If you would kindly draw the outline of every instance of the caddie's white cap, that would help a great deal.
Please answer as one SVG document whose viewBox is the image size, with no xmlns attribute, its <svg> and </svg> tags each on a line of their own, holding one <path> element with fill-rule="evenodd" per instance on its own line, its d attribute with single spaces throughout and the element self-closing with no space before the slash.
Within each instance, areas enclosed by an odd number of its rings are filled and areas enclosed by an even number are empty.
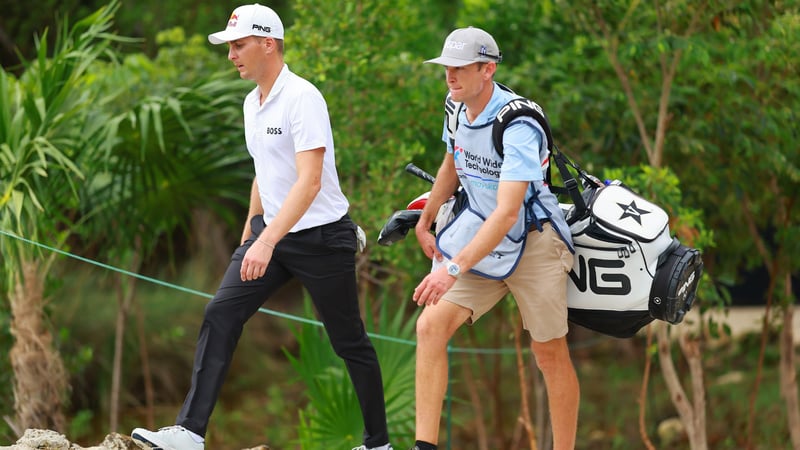
<svg viewBox="0 0 800 450">
<path fill-rule="evenodd" d="M 425 63 L 432 63 L 452 67 L 461 67 L 476 62 L 494 62 L 499 63 L 502 59 L 502 55 L 493 37 L 488 33 L 481 29 L 473 27 L 457 29 L 450 33 L 446 39 L 440 56 L 436 58 L 425 61 Z"/>
<path fill-rule="evenodd" d="M 272 37 L 278 39 L 284 39 L 284 28 L 280 18 L 271 8 L 255 3 L 255 4 L 239 6 L 234 10 L 229 19 L 225 30 L 208 35 L 208 40 L 213 44 L 221 44 L 250 36 Z"/>
</svg>

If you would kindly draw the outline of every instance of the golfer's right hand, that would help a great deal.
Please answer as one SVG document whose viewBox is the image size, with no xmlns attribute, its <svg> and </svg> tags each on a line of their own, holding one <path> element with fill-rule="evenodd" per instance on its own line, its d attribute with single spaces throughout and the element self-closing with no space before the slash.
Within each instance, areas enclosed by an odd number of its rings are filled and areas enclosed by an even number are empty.
<svg viewBox="0 0 800 450">
<path fill-rule="evenodd" d="M 269 246 L 258 240 L 256 240 L 247 251 L 242 262 L 240 273 L 242 281 L 250 281 L 262 277 L 265 273 L 273 252 L 273 247 Z"/>
</svg>

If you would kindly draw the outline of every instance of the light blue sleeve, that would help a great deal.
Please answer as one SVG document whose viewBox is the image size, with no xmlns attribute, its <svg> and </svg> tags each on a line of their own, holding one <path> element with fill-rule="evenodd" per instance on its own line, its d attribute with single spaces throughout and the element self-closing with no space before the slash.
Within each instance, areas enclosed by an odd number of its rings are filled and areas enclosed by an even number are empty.
<svg viewBox="0 0 800 450">
<path fill-rule="evenodd" d="M 544 177 L 540 155 L 543 144 L 543 133 L 533 119 L 525 118 L 518 118 L 511 122 L 505 130 L 503 138 L 503 148 L 504 158 L 500 177 L 500 181 L 542 181 Z"/>
</svg>

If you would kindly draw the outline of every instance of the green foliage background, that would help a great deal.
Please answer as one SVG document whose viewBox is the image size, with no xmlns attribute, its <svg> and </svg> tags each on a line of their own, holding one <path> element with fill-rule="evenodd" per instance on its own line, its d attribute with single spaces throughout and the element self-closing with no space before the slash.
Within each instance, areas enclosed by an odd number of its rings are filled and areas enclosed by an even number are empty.
<svg viewBox="0 0 800 450">
<path fill-rule="evenodd" d="M 739 283 L 745 272 L 767 266 L 746 223 L 750 214 L 779 266 L 798 283 L 798 214 L 794 198 L 800 187 L 797 112 L 800 100 L 800 7 L 794 2 L 664 1 L 665 17 L 650 2 L 527 0 L 487 1 L 396 0 L 330 1 L 298 0 L 271 3 L 287 24 L 286 59 L 291 69 L 313 81 L 325 95 L 332 117 L 341 182 L 352 203 L 351 213 L 367 232 L 371 245 L 360 258 L 362 295 L 370 331 L 410 339 L 414 313 L 408 294 L 430 266 L 411 239 L 386 248 L 375 244 L 383 220 L 428 187 L 402 169 L 410 161 L 433 173 L 441 160 L 441 102 L 446 91 L 441 69 L 420 63 L 438 53 L 443 39 L 453 27 L 476 25 L 493 33 L 504 52 L 497 79 L 545 106 L 560 148 L 594 174 L 621 179 L 654 197 L 669 210 L 684 238 L 703 249 L 707 272 L 699 301 L 703 309 L 729 302 L 727 288 Z M 210 46 L 204 36 L 223 27 L 236 2 L 143 1 L 123 1 L 114 17 L 114 32 L 137 40 L 115 42 L 72 87 L 92 108 L 78 109 L 63 133 L 74 143 L 93 130 L 113 131 L 106 140 L 95 140 L 77 166 L 87 182 L 58 178 L 54 169 L 31 185 L 44 192 L 48 186 L 77 187 L 50 191 L 54 200 L 38 215 L 59 234 L 42 234 L 42 240 L 86 257 L 127 267 L 134 235 L 144 240 L 145 256 L 138 272 L 210 293 L 241 230 L 251 173 L 241 139 L 241 100 L 251 85 L 238 79 L 225 58 L 224 46 Z M 263 436 L 279 448 L 336 439 L 318 432 L 326 417 L 321 398 L 338 392 L 301 388 L 313 382 L 313 366 L 337 381 L 342 375 L 337 361 L 311 343 L 326 343 L 313 327 L 298 329 L 276 318 L 257 317 L 248 326 L 224 397 L 217 408 L 208 439 L 216 446 L 246 446 Z M 70 438 L 91 440 L 104 434 L 115 309 L 112 292 L 124 276 L 57 258 L 47 289 L 51 322 L 72 378 Z M 158 387 L 159 419 L 170 423 L 185 391 L 202 303 L 194 295 L 144 283 L 137 292 L 146 315 Z M 59 84 L 27 85 L 45 70 L 26 69 L 17 54 L 28 60 L 45 59 L 66 17 L 70 24 L 104 6 L 104 1 L 38 1 L 31 4 L 0 0 L 0 44 L 4 86 L 30 93 Z M 613 43 L 629 77 L 647 128 L 654 129 L 663 80 L 661 58 L 683 51 L 671 92 L 663 169 L 650 169 L 631 108 L 605 50 Z M 609 414 L 627 408 L 635 411 L 633 396 L 623 388 L 625 403 L 591 387 L 586 390 L 581 422 L 606 434 L 595 440 L 582 430 L 581 448 L 627 448 L 638 439 L 633 416 Z M 739 448 L 744 415 L 719 411 L 742 411 L 725 400 L 750 395 L 743 386 L 710 389 L 712 448 Z M 141 426 L 142 388 L 135 336 L 126 337 L 125 426 Z M 510 305 L 456 338 L 477 347 L 509 347 Z M 640 361 L 634 356 L 602 372 L 590 361 L 617 347 L 606 342 L 579 364 L 579 374 L 609 384 L 636 383 Z M 706 358 L 711 374 L 753 370 L 755 346 L 747 343 Z M 409 385 L 392 377 L 393 432 L 407 441 L 413 420 L 407 413 Z M 380 343 L 391 371 L 413 377 L 413 361 L 405 344 Z M 455 395 L 464 408 L 452 418 L 458 431 L 469 443 L 470 415 L 501 415 L 503 408 L 495 404 L 478 413 L 465 407 L 468 392 L 456 388 Z M 9 362 L 0 358 L 0 415 L 13 414 Z M 765 449 L 786 445 L 786 432 L 776 420 L 757 428 Z M 269 307 L 307 316 L 292 287 Z M 0 355 L 12 346 L 6 298 L 0 304 Z M 497 366 L 497 373 L 513 376 L 513 361 L 476 357 L 478 369 Z M 773 412 L 780 394 L 769 390 L 759 392 L 758 411 Z M 674 415 L 666 399 L 654 392 L 654 408 L 659 419 Z M 8 196 L 9 166 L 3 166 L 0 196 Z M 1 236 L 5 269 L 10 267 L 8 236 Z M 1 111 L 14 111 L 14 95 L 3 95 Z M 0 444 L 13 441 L 9 428 L 0 423 Z M 6 127 L 0 142 L 9 142 L 15 132 Z M 597 17 L 603 17 L 611 33 L 603 35 Z M 265 372 L 273 382 L 267 390 L 260 389 Z M 294 361 L 295 375 L 287 368 L 285 353 Z M 785 304 L 796 302 L 796 293 L 779 299 Z M 4 294 L 11 288 L 5 275 L 0 281 Z M 682 33 L 694 22 L 698 24 L 692 35 Z M 200 217 L 212 224 L 200 227 Z"/>
</svg>

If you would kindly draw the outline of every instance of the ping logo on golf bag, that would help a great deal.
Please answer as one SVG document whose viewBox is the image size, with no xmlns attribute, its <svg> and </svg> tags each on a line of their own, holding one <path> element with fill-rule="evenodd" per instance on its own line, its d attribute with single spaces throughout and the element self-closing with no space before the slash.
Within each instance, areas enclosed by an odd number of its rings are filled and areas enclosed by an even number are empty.
<svg viewBox="0 0 800 450">
<path fill-rule="evenodd" d="M 587 258 L 582 255 L 578 255 L 576 259 L 577 272 L 575 267 L 569 272 L 569 276 L 578 291 L 585 293 L 589 289 L 592 293 L 600 295 L 613 295 L 624 296 L 630 294 L 632 287 L 631 278 L 623 271 L 606 271 L 605 269 L 625 269 L 625 262 L 620 259 L 609 259 Z"/>
<path fill-rule="evenodd" d="M 696 276 L 696 272 L 692 272 L 688 278 L 685 282 L 681 284 L 677 292 L 678 297 L 679 296 L 684 296 L 688 293 L 688 289 L 694 284 Z"/>
</svg>

